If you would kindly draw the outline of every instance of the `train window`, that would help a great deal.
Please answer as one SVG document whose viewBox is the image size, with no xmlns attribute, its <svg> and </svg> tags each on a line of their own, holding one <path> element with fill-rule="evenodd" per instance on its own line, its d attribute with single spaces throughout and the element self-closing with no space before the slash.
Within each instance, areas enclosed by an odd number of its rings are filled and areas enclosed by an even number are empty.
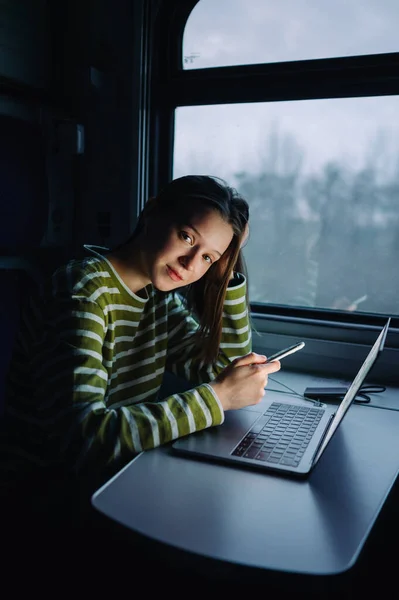
<svg viewBox="0 0 399 600">
<path fill-rule="evenodd" d="M 321 99 L 317 100 L 177 107 L 175 117 L 174 178 L 189 173 L 209 173 L 223 177 L 245 195 L 250 203 L 252 216 L 250 238 L 245 248 L 250 281 L 250 295 L 253 302 L 383 314 L 398 314 L 399 272 L 397 268 L 399 217 L 399 124 L 396 116 L 399 112 L 399 96 Z"/>
<path fill-rule="evenodd" d="M 366 3 L 323 0 L 222 0 L 200 0 L 193 9 L 186 25 L 183 42 L 183 69 L 198 69 L 212 67 L 336 57 L 397 52 L 397 27 L 399 15 L 399 4 L 393 0 L 370 0 Z"/>
<path fill-rule="evenodd" d="M 397 28 L 399 5 L 389 0 L 370 0 L 367 5 L 319 0 L 217 0 L 164 1 L 157 17 L 155 58 L 152 71 L 153 189 L 161 182 L 189 173 L 208 174 L 223 177 L 249 200 L 251 211 L 250 237 L 244 249 L 249 275 L 249 294 L 255 334 L 253 348 L 266 354 L 306 337 L 306 350 L 295 360 L 298 368 L 350 374 L 388 315 L 393 317 L 383 357 L 376 369 L 379 377 L 394 377 L 399 352 L 398 317 L 399 272 L 396 265 L 399 248 L 399 127 L 398 122 L 399 96 Z"/>
</svg>

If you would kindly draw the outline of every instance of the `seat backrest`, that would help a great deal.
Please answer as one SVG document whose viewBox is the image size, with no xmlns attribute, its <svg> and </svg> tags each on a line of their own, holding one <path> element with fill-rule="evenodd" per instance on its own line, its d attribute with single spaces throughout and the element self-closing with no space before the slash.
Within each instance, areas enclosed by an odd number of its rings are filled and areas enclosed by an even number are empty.
<svg viewBox="0 0 399 600">
<path fill-rule="evenodd" d="M 31 277 L 31 270 L 29 266 L 29 257 L 39 247 L 47 226 L 48 206 L 48 188 L 46 170 L 46 158 L 45 145 L 41 128 L 39 124 L 0 114 L 0 333 L 1 337 L 0 350 L 0 416 L 4 408 L 4 380 L 11 355 L 14 338 L 19 322 L 19 310 L 21 294 L 25 293 Z"/>
</svg>

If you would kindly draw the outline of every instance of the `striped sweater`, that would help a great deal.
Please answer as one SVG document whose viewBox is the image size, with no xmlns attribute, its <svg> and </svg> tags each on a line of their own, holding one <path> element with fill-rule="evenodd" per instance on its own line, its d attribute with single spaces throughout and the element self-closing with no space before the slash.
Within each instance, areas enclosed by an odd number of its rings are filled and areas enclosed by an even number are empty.
<svg viewBox="0 0 399 600">
<path fill-rule="evenodd" d="M 14 438 L 8 441 L 8 449 L 15 462 L 45 467 L 60 464 L 78 474 L 102 474 L 108 477 L 143 450 L 148 450 L 195 431 L 220 424 L 224 421 L 224 411 L 213 389 L 208 383 L 233 359 L 251 351 L 251 333 L 246 302 L 246 282 L 243 276 L 233 280 L 227 290 L 224 307 L 222 339 L 218 358 L 213 368 L 193 358 L 193 334 L 199 327 L 177 292 L 163 293 L 148 285 L 142 295 L 131 292 L 106 258 L 93 247 L 87 246 L 92 255 L 82 259 L 73 260 L 56 271 L 47 290 L 29 302 L 22 315 L 21 326 L 8 376 L 6 412 Z M 159 400 L 158 395 L 166 369 L 190 382 L 191 389 Z"/>
</svg>

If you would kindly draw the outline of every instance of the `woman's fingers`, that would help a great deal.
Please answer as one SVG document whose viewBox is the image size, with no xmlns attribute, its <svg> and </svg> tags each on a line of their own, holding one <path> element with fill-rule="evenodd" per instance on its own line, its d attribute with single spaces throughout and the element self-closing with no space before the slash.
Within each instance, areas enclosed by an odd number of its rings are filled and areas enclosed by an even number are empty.
<svg viewBox="0 0 399 600">
<path fill-rule="evenodd" d="M 281 365 L 280 361 L 276 360 L 269 363 L 266 356 L 252 352 L 248 354 L 233 361 L 235 367 L 249 366 L 249 365 L 264 369 L 269 373 L 273 373 L 281 369 Z"/>
<path fill-rule="evenodd" d="M 265 363 L 266 361 L 266 356 L 264 355 L 260 355 L 254 352 L 252 352 L 244 356 L 234 360 L 233 362 L 235 366 L 244 366 L 254 364 Z"/>
<path fill-rule="evenodd" d="M 259 369 L 266 370 L 268 374 L 276 372 L 281 369 L 281 364 L 279 360 L 274 360 L 270 362 L 266 362 L 263 364 L 258 364 L 256 365 Z"/>
</svg>

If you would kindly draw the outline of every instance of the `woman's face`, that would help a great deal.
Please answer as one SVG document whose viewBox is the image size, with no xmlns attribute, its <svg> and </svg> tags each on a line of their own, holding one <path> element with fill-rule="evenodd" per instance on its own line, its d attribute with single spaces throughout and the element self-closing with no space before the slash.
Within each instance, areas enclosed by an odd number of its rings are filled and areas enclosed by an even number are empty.
<svg viewBox="0 0 399 600">
<path fill-rule="evenodd" d="M 233 237 L 233 230 L 231 225 L 225 222 L 217 211 L 207 210 L 193 216 L 180 225 L 167 223 L 161 219 L 151 220 L 147 229 L 145 248 L 143 255 L 143 266 L 152 284 L 160 291 L 170 291 L 190 284 L 200 279 L 207 271 L 214 262 L 218 261 L 227 249 Z"/>
</svg>

